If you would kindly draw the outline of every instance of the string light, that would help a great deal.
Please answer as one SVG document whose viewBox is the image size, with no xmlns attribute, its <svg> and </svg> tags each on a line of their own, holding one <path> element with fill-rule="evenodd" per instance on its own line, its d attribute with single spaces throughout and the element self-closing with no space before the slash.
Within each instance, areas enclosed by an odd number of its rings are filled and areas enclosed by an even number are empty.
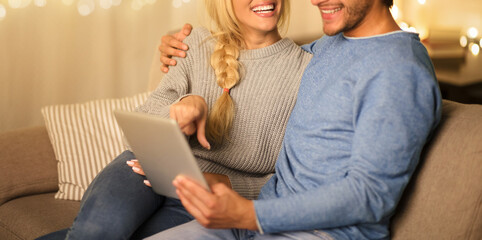
<svg viewBox="0 0 482 240">
<path fill-rule="evenodd" d="M 463 47 L 465 48 L 467 46 L 468 42 L 468 40 L 466 36 L 461 36 L 459 41 L 462 48 Z"/>
<path fill-rule="evenodd" d="M 25 3 L 25 1 L 19 0 L 9 0 L 8 2 L 10 7 L 13 9 L 22 8 Z"/>
<path fill-rule="evenodd" d="M 478 56 L 478 55 L 480 51 L 480 46 L 478 44 L 474 43 L 470 43 L 469 48 L 471 52 L 474 56 Z"/>
<path fill-rule="evenodd" d="M 60 0 L 56 0 L 67 6 L 71 6 L 76 2 L 77 10 L 81 16 L 87 16 L 91 14 L 95 9 L 96 5 L 103 9 L 109 9 L 115 6 L 120 6 L 123 0 Z M 12 9 L 18 9 L 28 7 L 33 1 L 33 5 L 40 7 L 46 7 L 48 0 L 8 0 L 8 7 Z M 130 4 L 132 9 L 136 10 L 140 10 L 146 5 L 151 5 L 155 4 L 158 0 L 131 0 Z M 182 7 L 182 4 L 190 3 L 192 0 L 172 0 L 172 7 L 178 8 Z M 7 9 L 4 4 L 0 3 L 0 21 L 6 18 Z"/>
<path fill-rule="evenodd" d="M 78 11 L 81 16 L 86 16 L 90 14 L 94 11 L 95 7 L 95 5 L 94 0 L 79 0 L 77 7 Z"/>
<path fill-rule="evenodd" d="M 479 33 L 478 29 L 474 27 L 471 27 L 467 29 L 466 34 L 461 36 L 459 40 L 460 42 L 461 47 L 466 48 L 464 47 L 468 47 L 468 51 L 470 51 L 474 56 L 478 56 L 480 52 L 480 50 L 482 46 L 482 38 L 478 38 L 479 34 Z"/>
<path fill-rule="evenodd" d="M 34 0 L 34 4 L 39 7 L 42 7 L 46 6 L 47 2 L 46 0 Z"/>
<path fill-rule="evenodd" d="M 0 3 L 0 21 L 4 19 L 6 16 L 6 9 L 4 5 Z"/>
<path fill-rule="evenodd" d="M 467 31 L 467 37 L 471 38 L 472 39 L 473 39 L 477 38 L 478 34 L 478 30 L 474 27 L 470 27 Z"/>
<path fill-rule="evenodd" d="M 100 0 L 99 3 L 100 7 L 104 9 L 108 9 L 112 7 L 113 3 L 113 1 L 111 0 Z"/>
</svg>

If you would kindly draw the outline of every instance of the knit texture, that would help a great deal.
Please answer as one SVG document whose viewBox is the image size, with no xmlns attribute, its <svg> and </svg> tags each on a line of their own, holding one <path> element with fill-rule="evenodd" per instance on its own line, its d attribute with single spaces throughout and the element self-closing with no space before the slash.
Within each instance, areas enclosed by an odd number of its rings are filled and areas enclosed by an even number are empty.
<svg viewBox="0 0 482 240">
<path fill-rule="evenodd" d="M 212 144 L 212 150 L 206 150 L 200 146 L 195 135 L 190 137 L 190 145 L 202 171 L 207 172 L 227 175 L 230 179 L 233 189 L 243 196 L 249 199 L 256 198 L 262 185 L 274 174 L 274 167 L 281 145 L 287 120 L 295 103 L 301 77 L 305 68 L 312 56 L 303 50 L 292 41 L 285 38 L 265 48 L 250 50 L 241 50 L 239 59 L 241 66 L 241 78 L 239 83 L 229 91 L 235 105 L 235 115 L 232 128 L 229 135 L 229 140 L 218 146 Z M 185 42 L 190 48 L 185 59 L 177 59 L 178 64 L 170 69 L 157 88 L 149 97 L 145 104 L 139 107 L 138 111 L 168 117 L 170 106 L 186 95 L 198 95 L 204 97 L 210 110 L 223 91 L 217 84 L 213 69 L 210 65 L 210 57 L 214 49 L 215 41 L 208 30 L 204 28 L 195 28 Z"/>
</svg>

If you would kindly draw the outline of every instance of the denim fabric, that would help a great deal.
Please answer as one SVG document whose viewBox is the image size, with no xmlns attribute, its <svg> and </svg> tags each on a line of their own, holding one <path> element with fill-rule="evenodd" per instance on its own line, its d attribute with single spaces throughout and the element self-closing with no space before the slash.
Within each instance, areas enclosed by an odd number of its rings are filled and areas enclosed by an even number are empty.
<svg viewBox="0 0 482 240">
<path fill-rule="evenodd" d="M 67 234 L 66 239 L 88 239 L 92 240 L 99 239 L 140 239 L 192 220 L 192 216 L 185 210 L 179 200 L 161 196 L 153 192 L 151 188 L 144 185 L 144 177 L 133 172 L 125 161 L 136 158 L 131 151 L 125 151 L 102 170 L 95 178 L 86 191 L 82 199 L 79 212 L 73 224 Z M 63 239 L 61 235 L 65 236 L 66 230 L 47 235 L 40 239 Z"/>
<path fill-rule="evenodd" d="M 199 240 L 272 240 L 330 240 L 334 239 L 327 234 L 321 231 L 305 231 L 270 234 L 263 235 L 257 232 L 247 230 L 233 229 L 208 229 L 203 227 L 196 221 L 192 221 L 190 222 L 167 230 L 147 238 L 147 240 L 176 240 L 180 239 Z"/>
</svg>

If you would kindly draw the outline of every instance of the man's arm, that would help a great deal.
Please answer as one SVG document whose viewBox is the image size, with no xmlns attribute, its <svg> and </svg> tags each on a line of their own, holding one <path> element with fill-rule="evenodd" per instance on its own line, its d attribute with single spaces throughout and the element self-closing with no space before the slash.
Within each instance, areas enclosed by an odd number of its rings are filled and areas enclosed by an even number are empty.
<svg viewBox="0 0 482 240">
<path fill-rule="evenodd" d="M 188 46 L 182 42 L 187 36 L 189 36 L 192 30 L 192 26 L 189 24 L 185 24 L 182 29 L 178 32 L 172 35 L 164 35 L 161 39 L 161 43 L 159 46 L 159 50 L 161 53 L 160 61 L 162 62 L 161 70 L 166 73 L 169 71 L 169 66 L 174 66 L 177 64 L 176 60 L 172 59 L 172 56 L 175 56 L 183 58 L 186 57 L 186 51 L 188 50 Z"/>
<path fill-rule="evenodd" d="M 372 79 L 368 79 L 365 84 L 354 86 L 359 93 L 354 100 L 354 135 L 352 141 L 351 155 L 345 174 L 329 183 L 321 183 L 317 186 L 312 188 L 308 186 L 306 191 L 294 193 L 282 198 L 255 200 L 255 208 L 257 216 L 263 231 L 269 233 L 284 231 L 293 231 L 336 228 L 364 224 L 380 223 L 387 221 L 393 212 L 404 189 L 417 165 L 420 153 L 429 134 L 439 120 L 439 99 L 435 97 L 437 89 L 435 81 L 427 71 L 425 77 L 410 75 L 411 67 L 396 67 L 406 76 L 398 78 L 389 71 L 381 73 Z"/>
<path fill-rule="evenodd" d="M 366 89 L 355 102 L 359 104 L 356 111 L 359 115 L 355 117 L 356 123 L 350 168 L 344 177 L 330 183 L 322 183 L 318 187 L 279 198 L 249 201 L 235 195 L 233 191 L 227 190 L 220 187 L 211 193 L 197 189 L 193 183 L 182 185 L 183 180 L 174 183 L 185 207 L 202 225 L 212 228 L 235 228 L 256 229 L 256 220 L 258 220 L 262 231 L 267 233 L 334 228 L 362 224 L 378 223 L 387 220 L 395 208 L 404 189 L 417 164 L 420 153 L 428 135 L 438 121 L 437 109 L 439 104 L 431 93 L 438 91 L 435 84 L 416 84 L 423 81 L 393 81 L 393 77 L 389 73 L 378 77 L 362 88 Z M 373 85 L 380 86 L 374 89 Z"/>
</svg>

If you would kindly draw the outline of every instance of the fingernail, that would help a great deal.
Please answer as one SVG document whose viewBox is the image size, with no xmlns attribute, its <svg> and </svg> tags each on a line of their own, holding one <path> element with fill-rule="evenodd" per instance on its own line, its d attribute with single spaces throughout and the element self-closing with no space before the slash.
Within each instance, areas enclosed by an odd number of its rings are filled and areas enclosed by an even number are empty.
<svg viewBox="0 0 482 240">
<path fill-rule="evenodd" d="M 178 183 L 183 180 L 181 179 L 184 178 L 180 175 L 179 175 L 175 177 L 174 182 Z"/>
<path fill-rule="evenodd" d="M 149 186 L 151 186 L 151 185 L 149 180 L 145 180 L 143 181 L 144 183 L 145 184 Z"/>
<path fill-rule="evenodd" d="M 130 166 L 133 166 L 135 164 L 133 162 L 129 160 L 130 161 L 126 161 L 126 164 Z"/>
<path fill-rule="evenodd" d="M 136 172 L 137 172 L 141 169 L 137 167 L 136 167 L 132 167 L 132 169 Z"/>
<path fill-rule="evenodd" d="M 175 61 L 173 60 L 171 60 L 170 63 L 170 65 L 175 65 Z"/>
<path fill-rule="evenodd" d="M 188 50 L 188 49 L 187 45 L 182 45 L 182 49 L 184 50 Z"/>
<path fill-rule="evenodd" d="M 138 162 L 138 160 L 137 159 L 133 159 L 130 161 L 134 162 Z"/>
<path fill-rule="evenodd" d="M 185 57 L 186 55 L 186 53 L 184 52 L 182 52 L 180 53 L 181 57 Z"/>
</svg>

